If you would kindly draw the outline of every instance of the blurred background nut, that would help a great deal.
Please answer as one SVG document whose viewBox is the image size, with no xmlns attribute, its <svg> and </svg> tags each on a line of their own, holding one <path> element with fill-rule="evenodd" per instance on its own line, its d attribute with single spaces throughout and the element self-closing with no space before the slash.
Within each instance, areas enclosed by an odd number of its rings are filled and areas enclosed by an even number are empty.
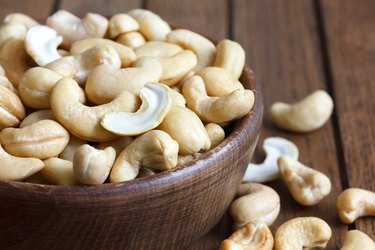
<svg viewBox="0 0 375 250">
<path fill-rule="evenodd" d="M 241 45 L 237 42 L 225 39 L 219 42 L 216 46 L 216 57 L 214 63 L 214 67 L 219 67 L 224 69 L 231 74 L 234 78 L 238 79 L 241 75 L 245 64 L 245 52 Z"/>
<path fill-rule="evenodd" d="M 108 147 L 110 147 L 114 148 L 116 152 L 116 156 L 118 156 L 121 152 L 124 149 L 134 140 L 132 136 L 122 136 L 120 137 L 115 139 L 107 142 L 102 142 L 98 144 L 97 148 L 102 150 Z"/>
<path fill-rule="evenodd" d="M 38 25 L 38 22 L 36 21 L 32 18 L 24 14 L 20 13 L 14 13 L 7 15 L 4 19 L 4 24 L 21 24 L 27 28 L 28 29 L 29 29 L 34 26 Z"/>
<path fill-rule="evenodd" d="M 365 250 L 374 250 L 375 248 L 375 244 L 374 242 L 369 236 L 362 232 L 358 230 L 351 230 L 346 232 L 344 237 L 344 241 L 340 250 L 360 250 L 358 249 Z"/>
<path fill-rule="evenodd" d="M 4 128 L 9 127 L 17 126 L 20 122 L 25 116 L 25 109 L 19 97 L 11 90 L 10 89 L 3 86 L 0 86 L 0 130 Z"/>
<path fill-rule="evenodd" d="M 149 41 L 142 46 L 136 49 L 135 48 L 135 53 L 137 57 L 137 58 L 146 57 L 170 57 L 184 50 L 179 45 L 167 42 L 161 41 Z"/>
<path fill-rule="evenodd" d="M 25 26 L 21 24 L 13 23 L 9 24 L 7 24 L 0 27 L 0 46 L 5 43 L 5 42 L 11 38 L 22 40 L 24 40 L 26 36 L 27 30 Z"/>
<path fill-rule="evenodd" d="M 108 29 L 108 33 L 110 38 L 115 38 L 122 34 L 130 32 L 139 30 L 139 25 L 137 21 L 129 15 L 128 14 L 120 13 L 121 14 L 116 14 L 112 16 L 109 20 Z"/>
<path fill-rule="evenodd" d="M 81 146 L 87 143 L 87 141 L 85 140 L 83 140 L 71 134 L 70 133 L 70 138 L 68 143 L 61 153 L 59 154 L 59 158 L 73 162 L 74 154 L 77 149 Z"/>
<path fill-rule="evenodd" d="M 115 42 L 117 42 L 124 45 L 129 47 L 133 49 L 136 49 L 142 46 L 146 43 L 146 41 L 144 37 L 141 33 L 137 32 L 133 31 L 135 32 L 131 32 L 119 35 Z"/>
</svg>

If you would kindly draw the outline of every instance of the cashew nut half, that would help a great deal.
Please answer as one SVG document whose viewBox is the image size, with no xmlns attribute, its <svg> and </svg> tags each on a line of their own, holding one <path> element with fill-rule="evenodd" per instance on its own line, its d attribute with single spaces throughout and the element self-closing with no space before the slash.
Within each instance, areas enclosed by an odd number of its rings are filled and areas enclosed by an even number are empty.
<svg viewBox="0 0 375 250">
<path fill-rule="evenodd" d="M 370 191 L 358 188 L 350 188 L 343 191 L 338 197 L 336 203 L 336 207 L 338 215 L 340 219 L 344 223 L 349 224 L 354 222 L 357 218 L 365 216 L 375 216 L 375 193 Z"/>
<path fill-rule="evenodd" d="M 110 38 L 115 38 L 119 36 L 121 34 L 139 30 L 139 25 L 137 21 L 129 15 L 122 13 L 121 14 L 117 14 L 112 16 L 109 21 L 108 28 L 108 33 Z"/>
<path fill-rule="evenodd" d="M 280 211 L 280 198 L 276 191 L 269 187 L 261 184 L 255 183 L 247 183 L 245 184 L 241 184 L 237 192 L 236 197 L 237 197 L 232 203 L 229 210 L 231 215 L 235 222 L 236 226 L 241 226 L 247 223 L 257 221 L 265 223 L 268 226 L 272 225 L 277 218 Z"/>
<path fill-rule="evenodd" d="M 314 205 L 318 203 L 326 196 L 330 193 L 331 189 L 331 184 L 330 180 L 327 176 L 320 172 L 314 169 L 310 168 L 295 160 L 287 156 L 281 156 L 277 161 L 280 171 L 281 176 L 283 180 L 286 184 L 291 194 L 296 201 L 301 204 L 306 206 L 310 206 Z"/>
<path fill-rule="evenodd" d="M 325 221 L 319 218 L 315 217 L 298 217 L 290 220 L 281 225 L 277 230 L 275 236 L 275 250 L 288 250 L 307 249 L 325 248 L 332 234 L 331 228 L 329 226 Z"/>
<path fill-rule="evenodd" d="M 271 107 L 270 111 L 271 119 L 275 125 L 283 129 L 295 132 L 309 132 L 319 128 L 325 124 L 331 115 L 333 110 L 333 101 L 331 97 L 323 90 L 317 90 L 312 93 L 300 101 L 291 105 L 281 102 L 274 103 Z"/>
<path fill-rule="evenodd" d="M 25 116 L 25 109 L 19 97 L 11 90 L 10 89 L 3 86 L 0 86 L 0 130 L 6 127 L 10 127 L 17 126 L 20 122 Z"/>
<path fill-rule="evenodd" d="M 236 79 L 238 79 L 242 73 L 244 67 L 245 61 L 245 51 L 239 43 L 226 39 L 220 41 L 216 46 L 216 56 L 214 66 L 223 68 L 227 71 Z"/>
<path fill-rule="evenodd" d="M 162 170 L 166 170 L 174 168 L 177 164 L 178 150 L 178 143 L 171 138 L 168 134 L 163 131 L 157 130 L 152 130 L 138 137 L 128 146 L 123 150 L 117 158 L 110 174 L 110 182 L 120 182 L 134 179 L 138 174 L 141 166 L 148 168 Z"/>
<path fill-rule="evenodd" d="M 298 160 L 299 152 L 297 146 L 292 142 L 286 139 L 279 137 L 267 137 L 263 142 L 263 149 L 266 154 L 265 160 L 260 164 L 256 164 L 250 163 L 248 166 L 243 179 L 243 182 L 257 182 L 261 183 L 270 181 L 276 179 L 280 177 L 280 171 L 277 162 L 278 158 L 283 155 L 287 156 L 295 160 Z"/>
<path fill-rule="evenodd" d="M 134 113 L 126 112 L 116 112 L 105 114 L 101 121 L 101 125 L 107 130 L 118 135 L 138 135 L 153 129 L 160 124 L 168 112 L 171 106 L 171 98 L 169 89 L 165 85 L 154 83 L 148 83 L 140 90 L 140 96 L 142 103 L 138 111 Z"/>
<path fill-rule="evenodd" d="M 261 222 L 250 222 L 240 228 L 220 244 L 219 250 L 273 250 L 274 240 L 271 232 L 266 224 Z"/>
<path fill-rule="evenodd" d="M 375 244 L 373 240 L 366 234 L 358 230 L 350 230 L 345 233 L 344 240 L 343 244 L 340 250 L 359 250 L 357 249 L 366 250 L 375 250 Z"/>
</svg>

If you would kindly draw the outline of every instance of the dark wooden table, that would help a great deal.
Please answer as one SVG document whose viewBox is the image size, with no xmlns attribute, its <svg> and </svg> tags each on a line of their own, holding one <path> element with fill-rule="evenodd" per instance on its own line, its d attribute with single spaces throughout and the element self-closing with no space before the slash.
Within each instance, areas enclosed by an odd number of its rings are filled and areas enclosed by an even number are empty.
<svg viewBox="0 0 375 250">
<path fill-rule="evenodd" d="M 88 12 L 95 12 L 106 15 L 127 11 L 134 8 L 147 8 L 157 13 L 168 22 L 182 25 L 218 40 L 228 38 L 238 41 L 246 50 L 247 62 L 253 69 L 262 85 L 265 99 L 265 117 L 260 139 L 260 145 L 266 136 L 282 136 L 296 143 L 300 150 L 300 161 L 327 174 L 331 179 L 333 186 L 331 193 L 318 205 L 311 207 L 304 207 L 296 203 L 288 193 L 284 184 L 280 181 L 269 183 L 281 195 L 281 213 L 272 228 L 273 232 L 285 221 L 298 216 L 317 216 L 329 223 L 333 231 L 333 236 L 329 244 L 329 249 L 338 249 L 341 245 L 345 230 L 357 228 L 375 239 L 375 219 L 370 217 L 360 219 L 348 226 L 341 223 L 336 215 L 335 202 L 337 196 L 344 188 L 357 187 L 375 191 L 375 7 L 375 0 L 331 0 L 327 1 L 295 0 L 146 0 L 94 0 L 30 0 L 26 1 L 0 0 L 0 19 L 11 12 L 22 12 L 40 20 L 59 9 L 65 9 L 79 15 Z M 330 121 L 317 131 L 305 134 L 290 133 L 277 129 L 271 124 L 267 110 L 274 101 L 294 102 L 317 89 L 326 89 L 334 99 L 335 109 Z M 204 237 L 193 245 L 190 249 L 216 249 L 221 241 L 231 233 L 231 219 L 226 214 L 216 227 Z M 261 149 L 257 148 L 254 158 L 255 163 L 262 161 Z"/>
</svg>

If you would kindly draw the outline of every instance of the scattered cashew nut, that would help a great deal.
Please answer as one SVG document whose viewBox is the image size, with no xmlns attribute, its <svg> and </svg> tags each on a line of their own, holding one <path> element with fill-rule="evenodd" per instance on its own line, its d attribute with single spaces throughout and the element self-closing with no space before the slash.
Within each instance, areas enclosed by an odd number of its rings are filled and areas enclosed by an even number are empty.
<svg viewBox="0 0 375 250">
<path fill-rule="evenodd" d="M 374 250 L 375 248 L 375 244 L 373 240 L 366 234 L 358 230 L 350 230 L 345 233 L 344 240 L 342 246 L 339 250 L 359 250 L 357 249 L 366 250 Z"/>
</svg>

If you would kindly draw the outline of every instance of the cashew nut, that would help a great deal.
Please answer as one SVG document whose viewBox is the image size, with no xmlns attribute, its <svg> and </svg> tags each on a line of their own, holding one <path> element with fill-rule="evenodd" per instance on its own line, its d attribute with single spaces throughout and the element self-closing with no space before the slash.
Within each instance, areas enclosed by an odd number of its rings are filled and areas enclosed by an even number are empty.
<svg viewBox="0 0 375 250">
<path fill-rule="evenodd" d="M 331 229 L 327 223 L 323 220 L 319 218 L 315 217 L 299 217 L 288 221 L 281 225 L 277 230 L 275 236 L 275 244 L 274 249 L 277 250 L 308 249 L 325 248 L 332 234 Z"/>
<path fill-rule="evenodd" d="M 145 167 L 141 168 L 140 167 L 139 173 L 136 178 L 140 178 L 145 177 L 152 176 L 156 174 L 156 171 L 148 168 L 143 168 Z"/>
<path fill-rule="evenodd" d="M 17 126 L 20 122 L 25 116 L 25 109 L 19 97 L 11 90 L 3 86 L 0 86 L 0 130 L 6 127 L 10 127 Z"/>
<path fill-rule="evenodd" d="M 98 144 L 97 148 L 102 150 L 108 147 L 111 147 L 115 149 L 116 153 L 116 155 L 119 155 L 123 149 L 127 147 L 133 140 L 133 137 L 129 136 L 122 136 L 118 138 L 107 142 L 102 142 Z"/>
<path fill-rule="evenodd" d="M 36 174 L 40 177 L 41 177 L 43 181 L 53 185 L 67 186 L 71 186 L 76 185 L 78 184 L 74 176 L 73 171 L 73 163 L 70 161 L 54 157 L 46 160 L 44 160 L 45 167 L 40 171 Z"/>
<path fill-rule="evenodd" d="M 214 148 L 215 147 L 221 143 L 225 138 L 225 132 L 223 128 L 219 125 L 215 123 L 209 123 L 205 125 L 205 127 L 206 131 L 211 143 L 211 145 L 210 149 Z"/>
<path fill-rule="evenodd" d="M 138 111 L 134 113 L 126 112 L 114 112 L 105 114 L 100 124 L 107 130 L 118 135 L 138 135 L 153 129 L 159 125 L 167 114 L 171 106 L 171 98 L 169 89 L 165 85 L 154 83 L 148 83 L 141 89 L 140 96 L 142 103 Z"/>
<path fill-rule="evenodd" d="M 110 37 L 111 38 L 115 38 L 119 36 L 121 34 L 139 30 L 139 25 L 137 21 L 129 15 L 121 13 L 122 14 L 117 14 L 112 16 L 109 21 L 108 28 L 108 33 Z"/>
<path fill-rule="evenodd" d="M 142 46 L 146 43 L 146 41 L 144 37 L 141 33 L 137 32 L 133 31 L 135 32 L 131 32 L 119 35 L 115 42 L 117 42 L 124 45 L 129 47 L 133 49 L 136 49 Z"/>
<path fill-rule="evenodd" d="M 181 166 L 188 162 L 192 161 L 196 159 L 201 156 L 201 153 L 196 153 L 189 155 L 185 155 L 179 154 L 178 157 L 177 166 Z"/>
<path fill-rule="evenodd" d="M 182 48 L 191 50 L 197 55 L 198 61 L 196 66 L 192 71 L 196 72 L 202 69 L 213 65 L 216 53 L 216 49 L 214 44 L 209 40 L 201 35 L 196 33 L 189 30 L 181 29 L 176 29 L 167 34 L 167 42 L 174 43 L 180 45 Z"/>
<path fill-rule="evenodd" d="M 4 68 L 0 65 L 0 86 L 6 87 L 7 88 L 14 92 L 14 88 L 12 84 L 7 77 L 5 73 L 5 72 Z"/>
<path fill-rule="evenodd" d="M 278 158 L 283 155 L 287 156 L 295 160 L 298 160 L 299 152 L 297 146 L 292 142 L 286 139 L 279 137 L 269 137 L 264 140 L 263 145 L 263 149 L 266 153 L 266 157 L 262 164 L 256 164 L 250 163 L 248 166 L 243 179 L 243 182 L 257 182 L 261 183 L 270 181 L 276 179 L 280 177 L 280 171 L 277 162 Z"/>
<path fill-rule="evenodd" d="M 27 28 L 25 29 L 29 29 L 34 26 L 38 25 L 37 21 L 26 15 L 21 13 L 14 13 L 7 15 L 4 19 L 4 24 L 21 24 Z"/>
<path fill-rule="evenodd" d="M 120 182 L 134 179 L 138 175 L 140 167 L 162 170 L 166 170 L 174 168 L 177 163 L 178 147 L 178 143 L 171 138 L 168 134 L 163 131 L 157 130 L 152 130 L 138 137 L 128 146 L 123 150 L 117 158 L 110 174 L 110 182 Z"/>
<path fill-rule="evenodd" d="M 26 36 L 27 30 L 27 29 L 24 25 L 15 23 L 11 23 L 13 24 L 7 24 L 0 27 L 0 46 L 6 42 L 8 40 L 12 38 L 15 39 L 24 40 Z"/>
<path fill-rule="evenodd" d="M 310 168 L 295 160 L 287 156 L 281 156 L 277 161 L 280 171 L 281 176 L 283 180 L 286 184 L 291 194 L 296 201 L 301 204 L 306 206 L 310 206 L 314 205 L 318 203 L 326 196 L 330 193 L 331 189 L 331 184 L 330 180 L 327 176 L 320 172 L 314 169 Z"/>
<path fill-rule="evenodd" d="M 23 128 L 41 120 L 47 120 L 45 119 L 52 120 L 56 120 L 53 114 L 52 110 L 38 110 L 26 116 L 22 121 L 19 126 L 21 128 Z"/>
<path fill-rule="evenodd" d="M 229 210 L 231 215 L 235 222 L 236 226 L 241 226 L 247 223 L 257 221 L 265 223 L 268 226 L 272 225 L 277 218 L 280 211 L 280 200 L 279 196 L 276 191 L 269 187 L 261 184 L 255 183 L 248 183 L 244 184 L 241 184 L 237 192 L 236 197 L 237 197 L 232 203 Z"/>
<path fill-rule="evenodd" d="M 105 35 L 108 25 L 108 20 L 104 17 L 100 15 L 91 13 L 86 14 L 82 20 L 69 12 L 64 10 L 60 10 L 49 17 L 48 17 L 46 21 L 47 25 L 51 27 L 57 31 L 59 35 L 63 36 L 63 41 L 62 46 L 67 48 L 75 41 L 85 39 L 87 38 L 102 37 Z"/>
<path fill-rule="evenodd" d="M 349 224 L 354 222 L 357 218 L 365 216 L 375 216 L 375 193 L 367 190 L 356 188 L 350 188 L 343 191 L 338 197 L 336 203 L 336 207 L 338 215 L 340 219 L 343 223 Z"/>
<path fill-rule="evenodd" d="M 135 52 L 137 58 L 146 57 L 170 57 L 184 50 L 180 47 L 181 46 L 175 44 L 161 41 L 149 41 L 142 46 L 136 49 Z"/>
<path fill-rule="evenodd" d="M 261 222 L 250 222 L 240 228 L 220 244 L 219 250 L 273 250 L 274 240 L 271 232 L 266 224 Z"/>
<path fill-rule="evenodd" d="M 148 10 L 140 9 L 134 9 L 127 13 L 129 15 L 135 19 L 138 22 L 139 26 L 139 32 L 140 32 L 145 36 L 147 40 L 162 40 L 162 41 L 166 39 L 166 35 L 171 31 L 171 29 L 168 23 L 161 19 L 159 16 L 152 12 Z"/>
<path fill-rule="evenodd" d="M 74 154 L 77 149 L 81 146 L 87 143 L 87 141 L 85 140 L 83 140 L 71 134 L 70 137 L 69 141 L 65 148 L 63 150 L 59 155 L 59 158 L 73 162 Z"/>
<path fill-rule="evenodd" d="M 373 240 L 367 235 L 364 233 L 358 230 L 350 230 L 345 233 L 344 240 L 343 244 L 340 250 L 359 250 L 357 249 L 366 250 L 375 250 L 375 244 Z"/>
<path fill-rule="evenodd" d="M 90 185 L 95 185 L 104 183 L 107 178 L 109 174 L 116 157 L 116 152 L 112 147 L 108 147 L 103 150 L 96 149 L 88 144 L 84 144 L 77 149 L 74 154 L 73 165 L 74 176 L 80 183 Z"/>
<path fill-rule="evenodd" d="M 236 79 L 238 79 L 242 73 L 244 67 L 245 61 L 245 51 L 239 43 L 226 39 L 219 42 L 216 46 L 216 56 L 214 66 L 223 68 L 227 71 Z"/>
<path fill-rule="evenodd" d="M 331 97 L 323 90 L 317 90 L 312 93 L 300 101 L 296 103 L 290 105 L 282 102 L 278 102 L 273 104 L 270 109 L 271 119 L 274 124 L 283 129 L 295 132 L 309 132 L 319 128 L 325 124 L 331 115 L 333 110 L 333 101 Z"/>
<path fill-rule="evenodd" d="M 250 90 L 236 90 L 225 96 L 221 97 L 208 97 L 203 80 L 200 76 L 192 76 L 184 82 L 182 92 L 187 102 L 187 106 L 191 109 L 205 122 L 221 123 L 230 121 L 242 117 L 250 111 L 254 103 L 254 93 Z"/>
<path fill-rule="evenodd" d="M 170 92 L 172 101 L 172 105 L 175 106 L 180 106 L 185 107 L 186 105 L 186 101 L 184 97 L 181 93 L 179 93 L 177 89 L 173 88 L 170 88 L 171 91 Z"/>
</svg>

